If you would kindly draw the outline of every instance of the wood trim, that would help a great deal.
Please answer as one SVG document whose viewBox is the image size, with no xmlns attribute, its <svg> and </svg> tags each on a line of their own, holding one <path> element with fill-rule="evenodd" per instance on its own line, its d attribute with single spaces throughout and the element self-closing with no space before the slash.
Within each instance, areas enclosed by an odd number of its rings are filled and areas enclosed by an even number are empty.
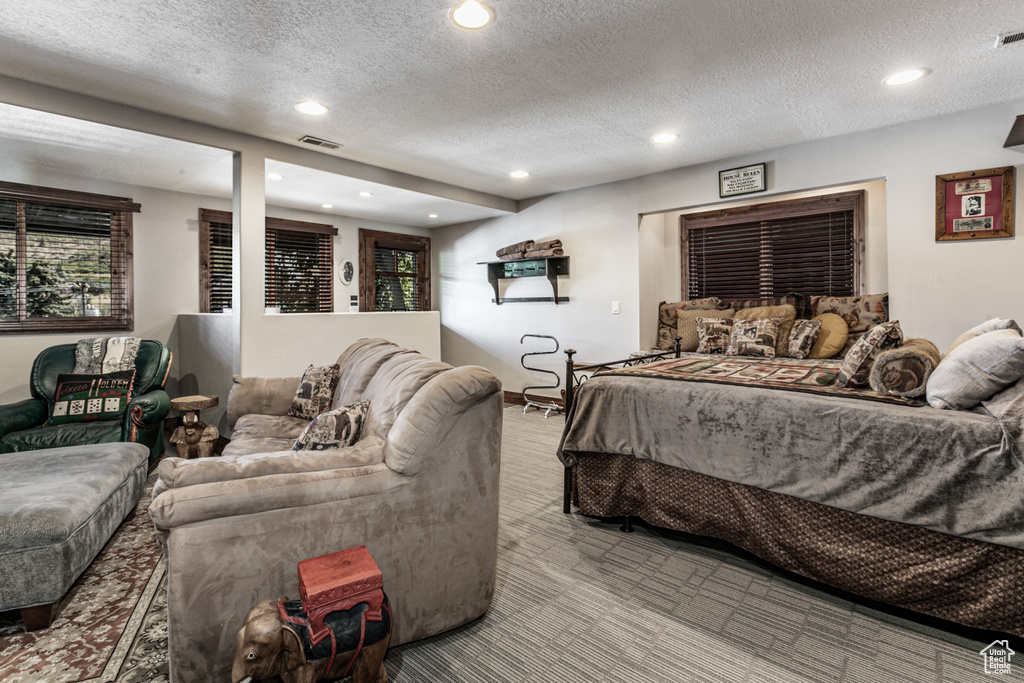
<svg viewBox="0 0 1024 683">
<path fill-rule="evenodd" d="M 201 314 L 211 312 L 212 283 L 211 272 L 211 244 L 211 222 L 223 222 L 218 220 L 212 220 L 212 211 L 200 208 L 199 213 L 199 293 L 200 299 L 199 306 Z"/>
<path fill-rule="evenodd" d="M 141 205 L 128 198 L 90 193 L 77 191 L 0 181 L 0 197 L 47 203 L 52 203 L 86 208 L 116 211 L 141 212 Z"/>
<path fill-rule="evenodd" d="M 323 224 L 270 217 L 267 216 L 265 226 L 268 229 L 315 233 L 320 234 L 328 234 L 334 236 L 338 235 L 338 229 L 329 224 Z"/>
</svg>

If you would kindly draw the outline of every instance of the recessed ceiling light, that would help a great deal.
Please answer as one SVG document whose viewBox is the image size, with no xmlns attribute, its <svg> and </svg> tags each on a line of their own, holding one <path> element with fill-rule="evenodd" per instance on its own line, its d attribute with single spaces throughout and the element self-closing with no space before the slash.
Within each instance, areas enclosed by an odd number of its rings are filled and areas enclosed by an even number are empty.
<svg viewBox="0 0 1024 683">
<path fill-rule="evenodd" d="M 428 218 L 437 218 L 438 216 L 437 214 L 433 214 L 433 213 L 428 215 Z"/>
<path fill-rule="evenodd" d="M 275 181 L 283 180 L 283 175 L 275 172 L 271 172 L 266 175 L 267 179 Z"/>
<path fill-rule="evenodd" d="M 652 136 L 651 141 L 658 144 L 665 144 L 677 141 L 680 137 L 680 134 L 670 133 L 660 133 Z"/>
<path fill-rule="evenodd" d="M 510 177 L 519 179 L 526 178 L 530 176 L 530 172 L 523 170 L 517 170 L 509 173 Z"/>
<path fill-rule="evenodd" d="M 300 112 L 308 115 L 312 115 L 316 116 L 325 114 L 330 110 L 325 105 L 312 101 L 302 101 L 295 104 L 295 109 Z"/>
<path fill-rule="evenodd" d="M 916 68 L 893 74 L 883 80 L 883 84 L 893 86 L 906 84 L 920 79 L 929 74 L 930 70 L 922 68 Z"/>
<path fill-rule="evenodd" d="M 322 208 L 328 209 L 333 208 L 333 204 L 328 203 L 324 203 L 323 205 L 322 203 Z"/>
<path fill-rule="evenodd" d="M 493 9 L 489 6 L 476 0 L 466 0 L 466 1 L 451 9 L 449 13 L 449 17 L 454 23 L 462 28 L 471 29 L 476 29 L 481 28 L 494 20 L 495 15 Z"/>
<path fill-rule="evenodd" d="M 372 193 L 368 191 L 362 191 L 358 194 L 362 197 L 372 197 Z"/>
</svg>

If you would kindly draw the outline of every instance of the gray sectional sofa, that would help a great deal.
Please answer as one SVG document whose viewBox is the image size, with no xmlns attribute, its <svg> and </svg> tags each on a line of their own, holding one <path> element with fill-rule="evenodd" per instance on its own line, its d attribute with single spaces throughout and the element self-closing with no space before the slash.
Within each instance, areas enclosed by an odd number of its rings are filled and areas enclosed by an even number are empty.
<svg viewBox="0 0 1024 683">
<path fill-rule="evenodd" d="M 307 421 L 286 415 L 300 378 L 269 379 L 237 378 L 227 405 L 233 436 L 222 457 L 193 460 L 168 459 L 161 463 L 150 514 L 166 550 L 168 565 L 169 664 L 172 681 L 228 680 L 236 633 L 248 609 L 260 600 L 282 596 L 297 597 L 296 562 L 364 543 L 381 568 L 393 615 L 392 646 L 437 634 L 481 616 L 490 605 L 495 581 L 502 398 L 500 382 L 487 370 L 472 366 L 454 368 L 377 338 L 352 344 L 337 360 L 342 369 L 334 403 L 336 407 L 368 399 L 371 404 L 357 444 L 335 450 L 294 452 L 289 449 Z"/>
</svg>

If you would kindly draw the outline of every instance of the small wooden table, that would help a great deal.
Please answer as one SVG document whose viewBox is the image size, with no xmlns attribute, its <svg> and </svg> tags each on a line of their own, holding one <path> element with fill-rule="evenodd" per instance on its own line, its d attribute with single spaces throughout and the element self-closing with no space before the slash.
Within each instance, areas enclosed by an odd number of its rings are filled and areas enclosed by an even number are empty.
<svg viewBox="0 0 1024 683">
<path fill-rule="evenodd" d="M 213 425 L 207 425 L 199 420 L 199 414 L 201 410 L 217 406 L 220 399 L 216 396 L 191 395 L 177 398 L 171 400 L 171 409 L 183 413 L 182 418 L 183 424 L 176 429 L 170 438 L 170 442 L 175 445 L 178 457 L 189 459 L 200 457 L 209 457 L 212 453 L 219 435 L 217 427 Z"/>
</svg>

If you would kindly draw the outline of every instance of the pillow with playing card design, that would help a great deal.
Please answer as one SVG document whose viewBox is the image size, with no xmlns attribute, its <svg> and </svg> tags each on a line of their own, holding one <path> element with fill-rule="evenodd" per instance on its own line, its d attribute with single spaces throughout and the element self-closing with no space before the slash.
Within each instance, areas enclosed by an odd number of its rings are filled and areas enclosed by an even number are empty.
<svg viewBox="0 0 1024 683">
<path fill-rule="evenodd" d="M 102 374 L 58 374 L 52 410 L 47 425 L 109 420 L 120 420 L 128 406 L 136 370 L 129 370 Z"/>
</svg>

